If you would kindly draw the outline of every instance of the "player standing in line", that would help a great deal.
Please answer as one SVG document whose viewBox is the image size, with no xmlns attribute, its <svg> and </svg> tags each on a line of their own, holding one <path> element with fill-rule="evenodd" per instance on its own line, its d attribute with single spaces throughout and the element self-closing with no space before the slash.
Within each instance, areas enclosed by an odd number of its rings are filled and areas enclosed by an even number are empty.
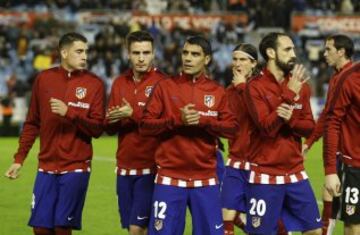
<svg viewBox="0 0 360 235">
<path fill-rule="evenodd" d="M 325 187 L 333 198 L 333 215 L 337 213 L 337 218 L 343 221 L 345 226 L 344 235 L 356 235 L 360 234 L 360 204 L 359 200 L 360 180 L 360 141 L 358 136 L 360 131 L 360 64 L 355 64 L 340 73 L 335 86 L 333 89 L 333 94 L 328 107 L 324 125 L 324 153 L 325 179 Z M 352 46 L 338 50 L 339 55 L 346 54 L 346 57 L 351 56 L 352 52 Z M 349 40 L 349 45 L 353 43 Z"/>
<path fill-rule="evenodd" d="M 143 110 L 155 84 L 160 80 L 164 78 L 163 74 L 153 67 L 154 55 L 154 41 L 152 37 L 148 32 L 142 31 L 131 32 L 127 37 L 127 43 L 129 59 L 132 68 L 121 75 L 115 80 L 111 91 L 106 118 L 106 131 L 110 134 L 118 134 L 118 148 L 116 156 L 117 160 L 117 186 L 118 204 L 122 227 L 128 229 L 131 235 L 144 235 L 149 222 L 155 174 L 156 169 L 154 155 L 159 143 L 156 137 L 144 137 L 139 134 L 139 125 Z"/>
<path fill-rule="evenodd" d="M 250 117 L 247 111 L 244 95 L 244 90 L 248 79 L 254 75 L 254 72 L 257 65 L 257 49 L 251 44 L 242 43 L 236 46 L 232 54 L 232 65 L 233 77 L 232 84 L 227 88 L 226 92 L 229 102 L 230 108 L 236 116 L 239 128 L 234 138 L 229 139 L 229 158 L 226 164 L 224 179 L 221 189 L 222 204 L 223 210 L 224 229 L 225 235 L 234 235 L 234 221 L 239 218 L 238 212 L 246 213 L 246 202 L 245 195 L 250 166 L 247 160 L 246 151 L 249 144 L 249 125 Z M 241 227 L 245 226 L 243 222 Z"/>
<path fill-rule="evenodd" d="M 339 81 L 339 77 L 349 69 L 351 69 L 352 65 L 351 57 L 354 51 L 354 47 L 353 43 L 350 38 L 345 35 L 335 35 L 328 37 L 325 41 L 325 49 L 324 56 L 328 65 L 329 66 L 335 69 L 335 73 L 330 80 L 328 90 L 326 103 L 324 109 L 319 118 L 315 128 L 310 136 L 303 145 L 303 152 L 305 153 L 309 150 L 315 141 L 319 140 L 323 136 L 324 130 L 324 123 L 326 118 L 330 103 L 333 98 L 334 93 L 334 89 Z M 335 226 L 336 222 L 332 217 L 332 197 L 329 193 L 324 186 L 323 191 L 323 203 L 322 220 L 323 226 L 322 231 L 322 235 L 331 235 Z"/>
<path fill-rule="evenodd" d="M 266 66 L 262 71 L 262 75 L 250 80 L 246 87 L 245 93 L 248 110 L 252 118 L 251 142 L 248 159 L 251 163 L 247 199 L 247 218 L 246 231 L 252 234 L 275 234 L 278 219 L 282 219 L 288 231 L 300 231 L 308 235 L 321 234 L 321 221 L 316 201 L 303 165 L 303 157 L 301 151 L 301 138 L 310 136 L 315 124 L 312 115 L 310 104 L 310 89 L 306 82 L 305 69 L 300 65 L 295 65 L 296 57 L 294 45 L 290 37 L 282 33 L 270 33 L 263 38 L 259 46 L 259 50 L 266 62 Z"/>
<path fill-rule="evenodd" d="M 156 87 L 146 107 L 141 126 L 142 133 L 159 136 L 161 143 L 155 155 L 158 171 L 155 181 L 155 186 L 153 198 L 153 205 L 149 227 L 149 234 L 182 235 L 184 231 L 186 210 L 188 205 L 192 215 L 193 235 L 223 235 L 223 224 L 221 215 L 220 194 L 216 174 L 216 145 L 218 136 L 230 137 L 236 131 L 236 121 L 228 106 L 224 88 L 206 76 L 206 68 L 211 59 L 211 45 L 206 39 L 200 36 L 194 36 L 187 39 L 182 51 L 182 73 L 174 78 L 160 81 Z"/>
<path fill-rule="evenodd" d="M 33 86 L 30 106 L 24 127 L 20 137 L 18 150 L 14 157 L 14 162 L 5 174 L 11 179 L 16 179 L 23 163 L 37 136 L 40 135 L 40 147 L 38 171 L 33 192 L 31 216 L 29 224 L 33 229 L 35 235 L 70 235 L 73 229 L 81 229 L 82 211 L 89 180 L 92 155 L 91 137 L 100 137 L 102 130 L 102 125 L 104 117 L 105 92 L 103 83 L 97 76 L 85 70 L 87 62 L 87 39 L 82 35 L 75 33 L 69 33 L 62 36 L 59 41 L 59 49 L 61 57 L 61 66 L 45 70 L 38 74 Z"/>
</svg>

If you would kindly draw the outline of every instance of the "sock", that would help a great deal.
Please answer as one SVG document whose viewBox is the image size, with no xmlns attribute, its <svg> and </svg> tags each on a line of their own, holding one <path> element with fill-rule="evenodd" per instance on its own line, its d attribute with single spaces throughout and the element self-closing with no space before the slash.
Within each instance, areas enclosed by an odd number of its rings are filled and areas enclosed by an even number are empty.
<svg viewBox="0 0 360 235">
<path fill-rule="evenodd" d="M 235 223 L 233 224 L 239 228 L 244 231 L 245 227 L 245 225 L 243 221 L 241 220 L 240 216 L 240 212 L 237 212 L 235 216 L 234 222 Z"/>
<path fill-rule="evenodd" d="M 288 233 L 284 225 L 282 220 L 279 220 L 278 223 L 278 228 L 277 235 L 287 235 Z"/>
<path fill-rule="evenodd" d="M 224 225 L 224 235 L 234 235 L 234 222 L 232 221 L 223 221 Z"/>
<path fill-rule="evenodd" d="M 329 227 L 330 221 L 332 214 L 332 202 L 330 201 L 323 201 L 322 221 L 323 226 L 322 229 L 322 235 L 326 235 Z"/>
<path fill-rule="evenodd" d="M 52 229 L 39 227 L 33 227 L 33 231 L 35 235 L 54 235 L 54 231 Z"/>
<path fill-rule="evenodd" d="M 55 235 L 71 235 L 72 233 L 72 228 L 70 227 L 55 227 Z"/>
</svg>

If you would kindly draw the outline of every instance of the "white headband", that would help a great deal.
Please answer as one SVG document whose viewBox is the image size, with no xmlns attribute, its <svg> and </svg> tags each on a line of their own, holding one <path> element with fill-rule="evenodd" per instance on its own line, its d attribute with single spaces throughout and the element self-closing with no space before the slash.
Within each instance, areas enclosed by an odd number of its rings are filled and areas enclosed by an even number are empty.
<svg viewBox="0 0 360 235">
<path fill-rule="evenodd" d="M 233 52 L 238 52 L 244 55 L 253 60 L 257 60 L 255 58 L 246 52 L 240 50 L 236 50 Z"/>
</svg>

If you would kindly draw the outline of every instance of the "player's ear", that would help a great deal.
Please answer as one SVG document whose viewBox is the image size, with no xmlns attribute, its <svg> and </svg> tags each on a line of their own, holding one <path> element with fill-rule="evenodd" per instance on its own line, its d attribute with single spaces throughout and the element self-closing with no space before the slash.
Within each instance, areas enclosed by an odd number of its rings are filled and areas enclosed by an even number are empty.
<svg viewBox="0 0 360 235">
<path fill-rule="evenodd" d="M 266 49 L 266 53 L 268 57 L 268 58 L 273 59 L 275 59 L 276 55 L 276 53 L 274 49 L 272 48 L 268 48 Z"/>
<path fill-rule="evenodd" d="M 68 52 L 67 47 L 64 47 L 60 49 L 60 54 L 62 59 L 66 59 L 68 56 Z"/>
<path fill-rule="evenodd" d="M 210 55 L 206 55 L 205 58 L 205 63 L 206 67 L 210 62 L 211 60 L 211 56 Z"/>
</svg>

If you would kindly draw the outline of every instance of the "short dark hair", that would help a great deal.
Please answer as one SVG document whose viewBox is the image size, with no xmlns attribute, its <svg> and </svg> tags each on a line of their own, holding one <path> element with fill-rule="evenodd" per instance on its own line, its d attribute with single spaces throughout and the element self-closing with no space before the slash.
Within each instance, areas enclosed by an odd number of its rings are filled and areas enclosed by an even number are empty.
<svg viewBox="0 0 360 235">
<path fill-rule="evenodd" d="M 131 44 L 134 42 L 141 42 L 146 41 L 151 42 L 151 43 L 153 47 L 154 40 L 150 33 L 149 33 L 146 31 L 136 31 L 128 34 L 126 38 L 127 48 L 130 49 Z"/>
<path fill-rule="evenodd" d="M 326 41 L 333 40 L 334 42 L 334 46 L 337 50 L 344 49 L 346 58 L 350 59 L 354 53 L 354 44 L 352 40 L 348 36 L 341 34 L 335 34 L 337 35 L 332 35 L 326 38 Z"/>
<path fill-rule="evenodd" d="M 233 52 L 237 51 L 241 51 L 245 52 L 251 56 L 257 61 L 258 59 L 258 55 L 256 47 L 251 44 L 245 43 L 241 43 L 236 46 L 235 47 L 233 51 Z"/>
<path fill-rule="evenodd" d="M 259 48 L 260 53 L 266 62 L 269 58 L 268 57 L 266 51 L 268 48 L 272 48 L 272 49 L 276 50 L 278 46 L 278 38 L 281 36 L 291 37 L 290 36 L 284 33 L 276 32 L 272 32 L 268 34 L 260 41 Z"/>
<path fill-rule="evenodd" d="M 211 57 L 212 51 L 211 45 L 210 43 L 205 37 L 201 36 L 192 36 L 188 38 L 187 38 L 185 42 L 193 45 L 197 45 L 201 47 L 205 55 L 210 55 Z"/>
<path fill-rule="evenodd" d="M 81 41 L 85 43 L 87 43 L 87 38 L 82 35 L 78 33 L 74 32 L 69 32 L 71 33 L 67 33 L 62 36 L 59 41 L 59 49 L 61 49 L 65 46 L 71 45 L 73 42 L 77 41 Z"/>
</svg>

